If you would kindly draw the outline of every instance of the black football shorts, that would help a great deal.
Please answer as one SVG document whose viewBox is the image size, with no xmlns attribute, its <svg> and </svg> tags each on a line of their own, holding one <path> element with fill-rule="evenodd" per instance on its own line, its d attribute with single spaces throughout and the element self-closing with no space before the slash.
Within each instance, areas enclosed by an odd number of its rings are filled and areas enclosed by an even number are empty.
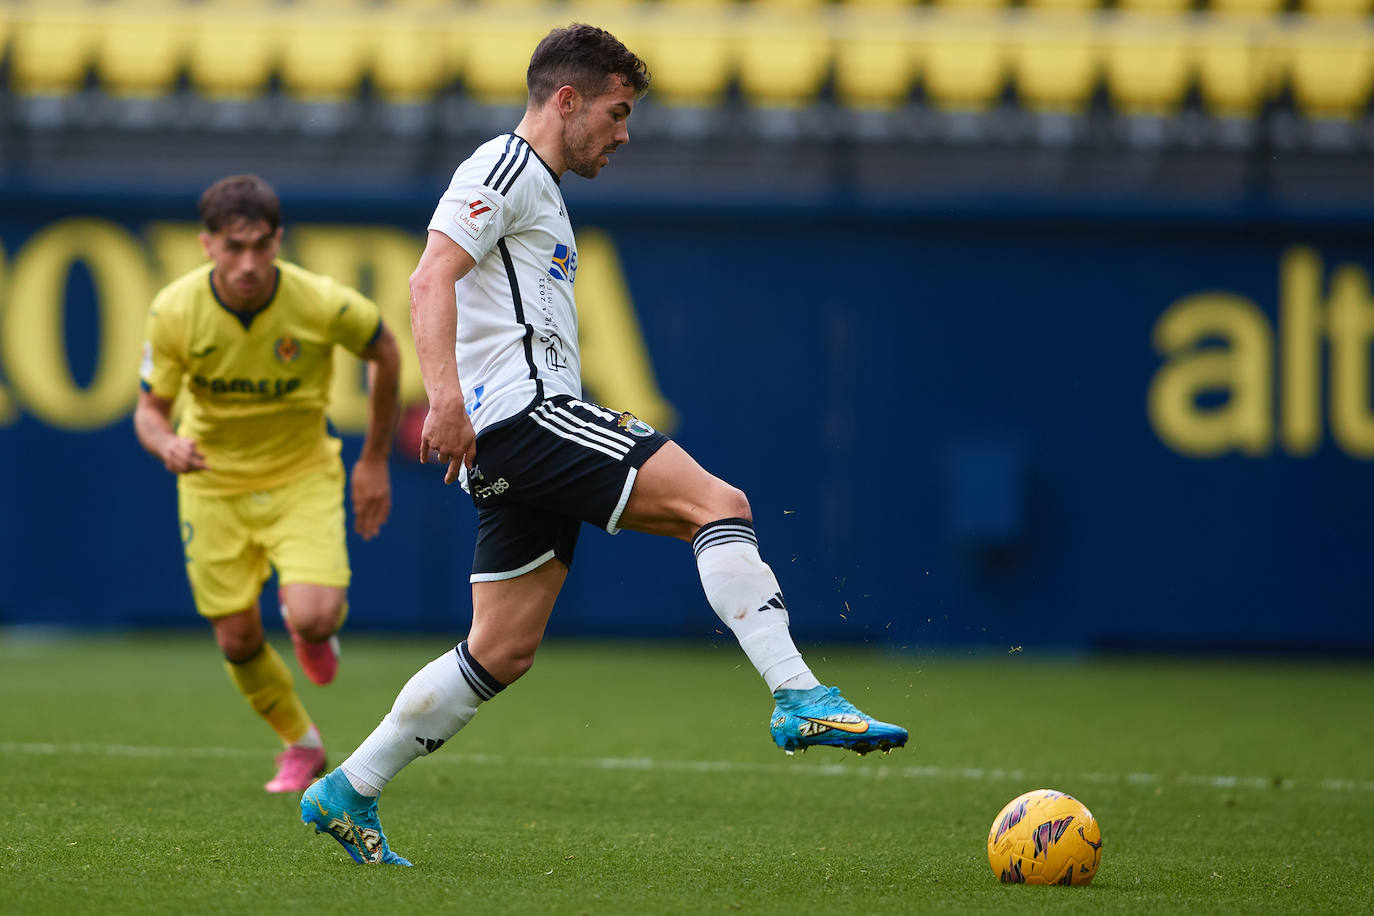
<svg viewBox="0 0 1374 916">
<path fill-rule="evenodd" d="M 468 474 L 467 486 L 479 513 L 479 526 L 471 577 L 472 583 L 516 578 L 555 557 L 569 567 L 582 521 L 615 533 L 639 468 L 669 439 L 628 412 L 614 411 L 564 395 L 538 402 L 532 409 L 482 430 L 477 439 L 474 466 Z"/>
</svg>

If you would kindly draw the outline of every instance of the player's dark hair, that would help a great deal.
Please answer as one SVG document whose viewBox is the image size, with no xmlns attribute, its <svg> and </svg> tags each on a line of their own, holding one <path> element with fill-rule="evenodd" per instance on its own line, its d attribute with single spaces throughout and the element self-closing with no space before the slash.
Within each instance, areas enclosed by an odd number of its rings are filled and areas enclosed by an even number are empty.
<svg viewBox="0 0 1374 916">
<path fill-rule="evenodd" d="M 251 223 L 265 221 L 273 231 L 281 226 L 281 211 L 279 198 L 274 190 L 267 182 L 255 175 L 246 174 L 226 177 L 213 184 L 202 194 L 199 204 L 199 213 L 201 221 L 208 231 L 213 233 L 240 220 L 245 220 Z"/>
<path fill-rule="evenodd" d="M 575 23 L 566 28 L 552 30 L 539 44 L 533 53 L 527 72 L 527 83 L 530 106 L 542 105 L 559 87 L 570 85 L 585 97 L 594 97 L 605 93 L 608 76 L 617 75 L 640 96 L 647 90 L 650 78 L 645 62 L 606 30 L 582 23 Z"/>
</svg>

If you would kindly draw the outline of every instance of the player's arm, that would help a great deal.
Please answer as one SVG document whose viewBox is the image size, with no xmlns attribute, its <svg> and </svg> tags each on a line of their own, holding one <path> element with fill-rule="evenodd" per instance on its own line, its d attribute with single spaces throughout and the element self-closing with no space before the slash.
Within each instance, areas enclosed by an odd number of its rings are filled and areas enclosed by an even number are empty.
<svg viewBox="0 0 1374 916">
<path fill-rule="evenodd" d="M 399 351 L 393 334 L 382 324 L 376 339 L 359 354 L 368 364 L 369 412 L 368 425 L 362 449 L 351 475 L 352 498 L 355 520 L 355 529 L 365 540 L 374 537 L 388 517 L 391 504 L 388 458 L 399 413 L 398 397 L 400 362 Z"/>
<path fill-rule="evenodd" d="M 451 483 L 458 478 L 460 465 L 472 466 L 475 450 L 475 433 L 466 412 L 462 387 L 457 371 L 455 351 L 457 320 L 454 284 L 476 266 L 471 255 L 442 232 L 430 229 L 426 248 L 410 280 L 410 306 L 412 333 L 429 406 L 422 432 L 419 457 L 422 464 L 429 459 L 431 452 L 437 452 L 439 461 L 449 463 L 444 483 Z"/>
<path fill-rule="evenodd" d="M 184 473 L 205 470 L 208 466 L 194 439 L 177 436 L 171 422 L 172 401 L 158 396 L 147 390 L 141 390 L 134 414 L 134 424 L 137 437 L 142 447 L 162 462 L 168 471 L 175 473 Z"/>
</svg>

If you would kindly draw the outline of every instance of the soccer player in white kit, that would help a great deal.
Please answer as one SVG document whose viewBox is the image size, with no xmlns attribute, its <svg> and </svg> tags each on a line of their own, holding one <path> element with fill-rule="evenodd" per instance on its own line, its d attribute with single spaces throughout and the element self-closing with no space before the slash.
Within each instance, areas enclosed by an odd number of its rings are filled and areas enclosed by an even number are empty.
<svg viewBox="0 0 1374 916">
<path fill-rule="evenodd" d="M 769 726 L 776 744 L 788 752 L 820 743 L 866 753 L 905 745 L 906 729 L 872 719 L 815 678 L 790 637 L 786 606 L 772 570 L 761 560 L 748 501 L 741 491 L 704 471 L 681 447 L 630 414 L 582 401 L 574 288 L 578 254 L 559 183 L 567 171 L 592 179 L 628 139 L 627 120 L 650 81 L 643 62 L 605 30 L 577 23 L 551 32 L 534 51 L 527 73 L 529 107 L 515 131 L 486 142 L 459 166 L 430 223 L 427 246 L 411 279 L 413 333 L 430 407 L 422 432 L 420 459 L 448 462 L 445 483 L 461 481 L 477 507 L 480 522 L 472 572 L 473 621 L 467 639 L 417 672 L 400 692 L 389 714 L 345 762 L 303 794 L 302 821 L 336 838 L 358 863 L 411 864 L 390 849 L 377 816 L 377 796 L 410 761 L 435 751 L 472 719 L 478 708 L 528 671 L 567 573 L 582 522 L 673 537 L 691 543 L 706 598 L 760 673 L 777 702 Z"/>
</svg>

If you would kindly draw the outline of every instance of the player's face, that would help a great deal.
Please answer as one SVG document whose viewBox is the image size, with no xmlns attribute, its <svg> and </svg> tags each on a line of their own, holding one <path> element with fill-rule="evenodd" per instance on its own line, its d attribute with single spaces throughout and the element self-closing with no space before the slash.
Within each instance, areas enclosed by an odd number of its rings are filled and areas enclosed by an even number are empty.
<svg viewBox="0 0 1374 916">
<path fill-rule="evenodd" d="M 609 161 L 609 157 L 629 139 L 627 123 L 635 102 L 635 90 L 625 84 L 619 75 L 610 75 L 608 79 L 608 90 L 594 97 L 582 97 L 580 106 L 568 120 L 565 136 L 565 162 L 570 170 L 585 178 L 594 178 Z"/>
<path fill-rule="evenodd" d="M 266 221 L 239 220 L 212 233 L 204 232 L 199 235 L 206 254 L 214 263 L 214 285 L 221 298 L 232 308 L 251 309 L 263 305 L 273 290 L 276 274 L 274 261 L 278 254 L 282 235 L 281 228 L 272 229 Z"/>
</svg>

